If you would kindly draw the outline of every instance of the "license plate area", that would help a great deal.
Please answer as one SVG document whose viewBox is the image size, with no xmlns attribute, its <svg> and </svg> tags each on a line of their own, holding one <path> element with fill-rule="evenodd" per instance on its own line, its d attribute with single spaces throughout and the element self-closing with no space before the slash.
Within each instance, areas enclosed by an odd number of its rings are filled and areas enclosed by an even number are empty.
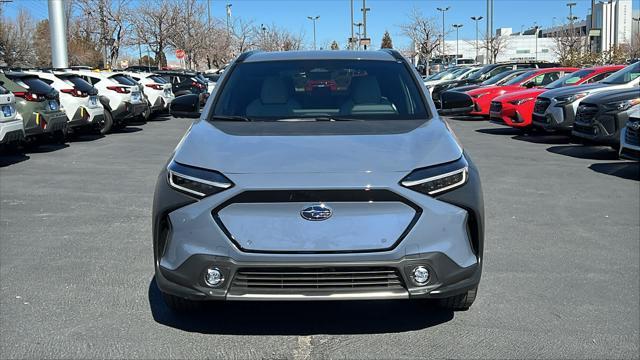
<svg viewBox="0 0 640 360">
<path fill-rule="evenodd" d="M 90 96 L 89 101 L 89 105 L 93 107 L 97 106 L 97 101 L 98 103 L 97 96 Z"/>
<path fill-rule="evenodd" d="M 48 103 L 49 109 L 53 111 L 58 110 L 59 107 L 57 101 L 53 100 L 50 100 Z"/>
</svg>

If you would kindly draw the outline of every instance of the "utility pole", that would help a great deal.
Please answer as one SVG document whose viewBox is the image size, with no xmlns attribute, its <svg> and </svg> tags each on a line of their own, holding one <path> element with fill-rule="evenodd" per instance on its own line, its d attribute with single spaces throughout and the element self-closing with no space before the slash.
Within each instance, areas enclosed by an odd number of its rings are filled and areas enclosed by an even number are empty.
<svg viewBox="0 0 640 360">
<path fill-rule="evenodd" d="M 211 26 L 211 19 L 210 4 L 210 0 L 207 0 L 207 22 L 208 30 L 210 30 Z"/>
<path fill-rule="evenodd" d="M 538 36 L 539 28 L 537 25 L 537 23 L 534 23 L 535 35 L 535 61 L 538 61 Z"/>
<path fill-rule="evenodd" d="M 569 3 L 565 4 L 569 7 L 569 16 L 568 18 L 570 22 L 571 29 L 572 35 L 574 30 L 574 27 L 573 23 L 575 19 L 575 18 L 573 15 L 572 10 L 575 5 L 576 7 L 576 3 L 574 1 L 573 3 Z"/>
<path fill-rule="evenodd" d="M 349 42 L 349 46 L 350 50 L 354 50 L 354 41 L 355 43 L 354 34 L 354 5 L 353 0 L 350 0 L 350 6 L 351 20 L 350 24 L 351 32 L 351 36 Z"/>
<path fill-rule="evenodd" d="M 316 21 L 320 18 L 319 14 L 318 16 L 307 16 L 307 18 L 313 22 L 313 47 L 315 51 L 316 49 Z"/>
<path fill-rule="evenodd" d="M 230 26 L 231 10 L 232 4 L 228 3 L 226 5 L 226 23 L 227 21 L 226 27 L 227 25 L 228 38 L 230 38 Z"/>
<path fill-rule="evenodd" d="M 475 21 L 476 29 L 476 56 L 475 60 L 476 62 L 478 61 L 479 53 L 479 42 L 478 38 L 479 34 L 478 25 L 479 21 L 483 19 L 483 17 L 481 16 L 472 16 L 471 19 Z"/>
<path fill-rule="evenodd" d="M 98 4 L 98 9 L 100 18 L 101 26 L 101 36 L 100 36 L 103 47 L 104 54 L 103 61 L 103 68 L 107 68 L 108 57 L 107 38 L 107 24 L 105 16 L 105 0 L 100 0 Z"/>
<path fill-rule="evenodd" d="M 363 0 L 363 5 L 362 9 L 363 15 L 363 20 L 364 36 L 365 42 L 369 39 L 367 35 L 367 12 L 370 11 L 370 8 L 367 8 L 366 5 L 366 0 Z M 367 43 L 364 44 L 364 50 L 367 50 Z"/>
<path fill-rule="evenodd" d="M 463 27 L 463 24 L 455 24 L 451 25 L 456 29 L 456 46 L 455 63 L 456 67 L 458 64 L 459 44 L 459 28 Z"/>
<path fill-rule="evenodd" d="M 360 50 L 360 41 L 362 33 L 361 32 L 361 28 L 363 25 L 363 23 L 361 22 L 352 24 L 358 27 L 357 38 L 357 46 L 356 44 L 357 50 Z"/>
<path fill-rule="evenodd" d="M 67 33 L 63 0 L 48 0 L 49 24 L 51 40 L 52 60 L 52 68 L 64 68 L 68 67 L 67 40 Z"/>
<path fill-rule="evenodd" d="M 448 6 L 444 8 L 442 8 L 438 7 L 437 10 L 442 12 L 442 30 L 441 45 L 441 49 L 442 55 L 441 62 L 444 66 L 445 50 L 445 12 L 449 10 L 451 8 Z"/>
</svg>

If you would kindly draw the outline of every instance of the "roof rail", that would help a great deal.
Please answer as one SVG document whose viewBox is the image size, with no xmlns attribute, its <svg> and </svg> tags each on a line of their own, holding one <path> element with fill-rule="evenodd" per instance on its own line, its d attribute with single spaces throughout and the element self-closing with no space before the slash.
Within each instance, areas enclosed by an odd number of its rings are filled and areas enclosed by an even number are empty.
<svg viewBox="0 0 640 360">
<path fill-rule="evenodd" d="M 381 49 L 381 51 L 387 52 L 397 60 L 400 61 L 404 61 L 404 57 L 400 54 L 400 52 L 394 49 Z"/>
<path fill-rule="evenodd" d="M 252 51 L 248 51 L 244 52 L 237 57 L 236 62 L 239 63 L 243 62 L 245 60 L 250 56 L 256 53 L 260 52 L 260 50 L 250 50 Z"/>
</svg>

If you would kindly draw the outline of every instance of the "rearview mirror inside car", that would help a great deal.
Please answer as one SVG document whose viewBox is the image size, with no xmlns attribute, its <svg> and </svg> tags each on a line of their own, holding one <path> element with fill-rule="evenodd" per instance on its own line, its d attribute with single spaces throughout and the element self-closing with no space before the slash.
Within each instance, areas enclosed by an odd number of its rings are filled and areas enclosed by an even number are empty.
<svg viewBox="0 0 640 360">
<path fill-rule="evenodd" d="M 180 96 L 176 97 L 171 103 L 170 108 L 170 114 L 175 117 L 179 117 L 196 118 L 200 117 L 200 102 L 198 94 L 187 94 Z"/>
</svg>

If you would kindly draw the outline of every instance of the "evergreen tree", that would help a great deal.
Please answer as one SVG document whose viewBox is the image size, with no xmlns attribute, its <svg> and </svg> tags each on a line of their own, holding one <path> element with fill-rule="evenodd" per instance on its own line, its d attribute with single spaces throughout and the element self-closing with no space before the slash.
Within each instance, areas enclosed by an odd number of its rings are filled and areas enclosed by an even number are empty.
<svg viewBox="0 0 640 360">
<path fill-rule="evenodd" d="M 331 44 L 330 48 L 332 49 L 330 50 L 339 50 L 339 46 L 337 42 L 334 40 Z"/>
<path fill-rule="evenodd" d="M 392 40 L 388 31 L 385 31 L 385 32 L 382 39 L 381 48 L 384 49 L 386 48 L 391 49 L 393 48 Z"/>
</svg>

